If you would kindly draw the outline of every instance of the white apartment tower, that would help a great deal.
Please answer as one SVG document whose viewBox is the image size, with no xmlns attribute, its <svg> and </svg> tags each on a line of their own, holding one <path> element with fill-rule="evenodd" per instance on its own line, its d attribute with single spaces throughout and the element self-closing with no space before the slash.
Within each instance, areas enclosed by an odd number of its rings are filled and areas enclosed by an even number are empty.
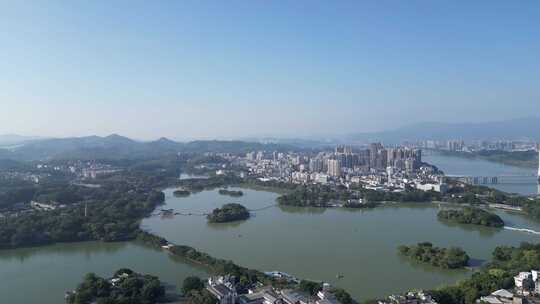
<svg viewBox="0 0 540 304">
<path fill-rule="evenodd" d="M 537 176 L 539 185 L 540 183 L 540 144 L 537 144 L 538 155 L 539 157 L 538 172 Z"/>
<path fill-rule="evenodd" d="M 538 155 L 539 159 L 538 167 L 537 180 L 539 185 L 538 189 L 539 195 L 540 193 L 540 143 L 538 143 L 537 146 Z"/>
</svg>

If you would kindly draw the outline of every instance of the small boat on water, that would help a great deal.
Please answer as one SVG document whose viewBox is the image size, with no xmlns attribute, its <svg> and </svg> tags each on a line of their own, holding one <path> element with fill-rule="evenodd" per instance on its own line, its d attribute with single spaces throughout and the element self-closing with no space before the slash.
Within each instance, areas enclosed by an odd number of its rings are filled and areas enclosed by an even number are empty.
<svg viewBox="0 0 540 304">
<path fill-rule="evenodd" d="M 337 274 L 336 277 L 337 279 L 341 279 L 345 277 L 341 274 Z"/>
</svg>

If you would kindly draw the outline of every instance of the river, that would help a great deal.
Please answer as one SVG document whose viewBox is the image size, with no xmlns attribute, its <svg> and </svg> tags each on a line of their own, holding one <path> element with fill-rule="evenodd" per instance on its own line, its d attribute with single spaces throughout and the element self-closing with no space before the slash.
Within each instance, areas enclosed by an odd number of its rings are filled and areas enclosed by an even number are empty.
<svg viewBox="0 0 540 304">
<path fill-rule="evenodd" d="M 359 210 L 281 207 L 276 206 L 254 212 L 253 217 L 246 221 L 226 224 L 208 224 L 205 218 L 200 216 L 177 216 L 166 218 L 155 216 L 145 219 L 142 223 L 143 228 L 179 244 L 190 245 L 220 258 L 231 259 L 240 265 L 265 271 L 280 270 L 302 278 L 326 281 L 347 289 L 358 301 L 414 288 L 429 288 L 451 283 L 470 275 L 470 271 L 460 270 L 454 271 L 438 269 L 406 260 L 397 255 L 396 249 L 398 245 L 429 241 L 438 246 L 462 246 L 477 264 L 490 259 L 492 250 L 498 245 L 519 245 L 521 241 L 539 242 L 540 235 L 514 230 L 443 224 L 436 219 L 438 204 L 411 204 L 405 205 L 389 204 L 372 210 Z M 3 303 L 18 304 L 29 303 L 62 304 L 64 292 L 74 288 L 88 271 L 109 277 L 116 269 L 127 267 L 139 272 L 157 275 L 164 281 L 177 287 L 187 275 L 196 275 L 204 277 L 208 275 L 202 268 L 171 257 L 163 251 L 146 247 L 133 242 L 119 243 L 86 242 L 0 251 L 0 293 Z M 206 212 L 225 203 L 239 202 L 251 209 L 258 209 L 275 204 L 276 193 L 243 189 L 244 197 L 236 198 L 219 195 L 217 190 L 200 192 L 184 198 L 177 198 L 172 195 L 173 189 L 166 189 L 166 209 L 189 213 Z M 519 214 L 495 210 L 510 227 L 540 231 L 540 223 Z M 458 161 L 439 158 L 435 163 L 448 173 L 448 164 L 453 164 L 458 174 L 471 166 L 459 167 Z"/>
<path fill-rule="evenodd" d="M 423 155 L 423 161 L 435 165 L 448 175 L 469 176 L 524 176 L 521 178 L 507 178 L 506 181 L 511 182 L 492 185 L 486 185 L 507 192 L 527 195 L 534 194 L 540 194 L 540 187 L 535 176 L 537 172 L 534 168 L 525 168 L 507 165 L 480 159 L 471 159 L 453 156 L 444 156 L 439 154 Z M 504 177 L 500 180 L 504 182 Z"/>
</svg>

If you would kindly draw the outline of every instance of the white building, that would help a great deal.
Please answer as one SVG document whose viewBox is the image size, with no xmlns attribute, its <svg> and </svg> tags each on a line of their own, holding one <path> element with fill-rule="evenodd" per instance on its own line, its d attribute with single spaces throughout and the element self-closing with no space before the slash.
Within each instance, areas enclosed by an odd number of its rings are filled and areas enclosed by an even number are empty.
<svg viewBox="0 0 540 304">
<path fill-rule="evenodd" d="M 497 304 L 512 304 L 514 301 L 514 294 L 504 289 L 500 289 L 487 296 L 483 297 L 482 296 L 478 302 L 482 303 Z"/>
<path fill-rule="evenodd" d="M 57 209 L 56 208 L 56 206 L 51 204 L 40 203 L 35 201 L 31 201 L 30 206 L 35 209 L 48 211 Z"/>
<path fill-rule="evenodd" d="M 516 288 L 523 288 L 523 281 L 530 277 L 532 277 L 532 273 L 530 272 L 521 272 L 516 276 L 514 278 Z"/>
<path fill-rule="evenodd" d="M 220 304 L 235 304 L 237 300 L 238 296 L 236 291 L 234 287 L 230 281 L 228 276 L 215 277 L 217 278 L 210 277 L 208 280 L 208 284 L 206 289 L 218 299 Z"/>
<path fill-rule="evenodd" d="M 448 190 L 448 188 L 447 184 L 441 183 L 416 183 L 415 185 L 416 189 L 424 191 L 433 191 L 437 192 L 444 193 Z"/>
</svg>

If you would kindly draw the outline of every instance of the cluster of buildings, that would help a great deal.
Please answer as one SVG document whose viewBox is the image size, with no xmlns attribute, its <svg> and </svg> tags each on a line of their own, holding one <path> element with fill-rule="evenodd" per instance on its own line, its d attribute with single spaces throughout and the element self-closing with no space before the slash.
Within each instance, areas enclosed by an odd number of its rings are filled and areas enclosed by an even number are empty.
<svg viewBox="0 0 540 304">
<path fill-rule="evenodd" d="M 308 168 L 310 172 L 324 172 L 333 177 L 341 177 L 347 174 L 380 172 L 386 170 L 390 167 L 397 171 L 403 171 L 411 173 L 419 169 L 422 163 L 422 154 L 420 149 L 414 149 L 406 147 L 385 148 L 381 143 L 373 143 L 366 149 L 353 150 L 352 146 L 337 146 L 333 153 L 320 153 L 316 156 L 310 159 Z"/>
<path fill-rule="evenodd" d="M 108 164 L 105 164 L 94 161 L 81 161 L 77 160 L 75 161 L 67 161 L 65 162 L 52 164 L 42 163 L 36 165 L 36 169 L 40 172 L 46 172 L 61 173 L 76 177 L 82 179 L 94 179 L 104 175 L 113 174 L 122 170 Z"/>
<path fill-rule="evenodd" d="M 1 170 L 0 173 L 0 180 L 20 180 L 29 182 L 37 184 L 49 175 L 50 174 L 41 174 L 34 172 L 23 172 L 8 170 Z"/>
<path fill-rule="evenodd" d="M 527 303 L 536 304 L 540 304 L 540 286 L 539 275 L 540 271 L 534 270 L 526 272 L 521 272 L 514 277 L 514 289 L 512 290 L 501 289 L 494 292 L 487 296 L 481 297 L 478 301 L 478 303 L 498 304 L 522 304 Z"/>
<path fill-rule="evenodd" d="M 387 299 L 377 300 L 378 304 L 437 304 L 437 302 L 433 299 L 431 295 L 422 291 L 411 291 L 407 293 L 402 295 L 392 295 L 386 298 Z"/>
<path fill-rule="evenodd" d="M 325 287 L 314 296 L 307 295 L 299 291 L 291 289 L 285 289 L 279 290 L 270 286 L 260 286 L 256 288 L 250 289 L 244 294 L 238 294 L 235 287 L 233 277 L 227 276 L 222 276 L 218 277 L 212 277 L 208 279 L 206 289 L 217 298 L 220 304 L 341 304 L 328 290 L 329 285 L 325 285 Z"/>
<path fill-rule="evenodd" d="M 31 207 L 36 210 L 43 211 L 50 211 L 54 210 L 58 208 L 64 208 L 67 206 L 56 202 L 54 202 L 44 203 L 35 201 L 31 201 L 30 204 Z"/>
<path fill-rule="evenodd" d="M 420 148 L 438 150 L 442 150 L 458 152 L 470 152 L 487 150 L 488 151 L 495 150 L 512 152 L 513 151 L 526 151 L 535 149 L 535 142 L 529 141 L 507 140 L 496 140 L 492 141 L 484 140 L 472 141 L 466 142 L 460 139 L 454 140 L 426 140 L 418 142 L 416 145 Z"/>
<path fill-rule="evenodd" d="M 314 154 L 266 152 L 262 151 L 247 153 L 245 161 L 249 174 L 268 180 L 272 179 L 287 182 L 303 184 L 311 183 L 320 184 L 340 184 L 347 185 L 351 183 L 362 184 L 375 190 L 392 191 L 401 191 L 408 186 L 427 191 L 431 190 L 444 192 L 446 188 L 443 175 L 433 167 L 422 162 L 422 150 L 405 146 L 393 147 L 385 147 L 379 143 L 374 143 L 362 149 L 354 149 L 350 146 L 337 146 L 334 151 L 324 151 Z"/>
</svg>

